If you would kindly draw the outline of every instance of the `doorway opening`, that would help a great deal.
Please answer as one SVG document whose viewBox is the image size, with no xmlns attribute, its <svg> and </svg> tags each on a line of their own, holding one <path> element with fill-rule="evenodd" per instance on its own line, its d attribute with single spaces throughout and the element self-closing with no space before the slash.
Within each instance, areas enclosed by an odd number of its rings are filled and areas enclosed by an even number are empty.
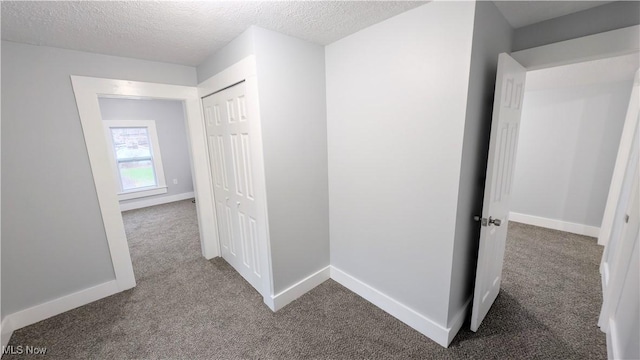
<svg viewBox="0 0 640 360">
<path fill-rule="evenodd" d="M 99 96 L 98 100 L 110 162 L 117 185 L 117 194 L 135 276 L 139 280 L 154 276 L 200 256 L 200 243 L 198 231 L 198 221 L 195 206 L 192 160 L 189 151 L 185 110 L 181 100 Z"/>
<path fill-rule="evenodd" d="M 638 67 L 638 54 L 621 56 L 531 71 L 527 75 L 510 205 L 510 220 L 531 225 L 597 238 L 605 210 L 609 189 L 628 108 L 635 73 Z"/>
<path fill-rule="evenodd" d="M 483 214 L 481 244 L 474 302 L 474 315 L 482 321 L 484 315 L 475 309 L 475 302 L 484 303 L 482 282 L 478 282 L 478 276 L 492 292 L 503 281 L 502 301 L 515 300 L 530 317 L 532 324 L 552 328 L 556 333 L 582 340 L 585 347 L 603 355 L 609 350 L 610 334 L 596 319 L 604 313 L 602 290 L 608 290 L 598 271 L 604 261 L 603 252 L 597 239 L 612 202 L 611 193 L 612 183 L 623 174 L 627 164 L 631 140 L 637 136 L 637 72 L 639 65 L 638 52 L 628 55 L 528 71 L 505 54 L 501 54 L 501 60 L 507 60 L 508 66 L 498 67 L 498 79 L 508 94 L 510 74 L 527 75 L 522 113 L 505 112 L 511 102 L 500 98 L 500 89 L 497 85 L 487 184 Z M 520 127 L 515 139 L 507 143 L 517 150 L 513 169 L 502 163 L 505 152 L 496 147 L 505 136 L 494 137 L 496 124 L 502 129 L 508 121 L 515 121 Z M 505 194 L 508 201 L 506 208 L 501 209 L 492 205 Z M 614 207 L 626 200 L 617 196 L 613 202 Z M 488 273 L 481 265 L 498 271 Z M 599 324 L 607 337 L 595 327 L 595 323 Z M 506 230 L 504 218 L 511 220 Z M 495 179 L 489 176 L 491 170 Z"/>
<path fill-rule="evenodd" d="M 145 189 L 130 189 L 131 181 L 125 187 L 123 178 L 115 160 L 116 154 L 113 145 L 110 154 L 108 142 L 115 142 L 113 133 L 107 138 L 99 102 L 99 98 L 152 99 L 176 100 L 182 103 L 189 151 L 196 206 L 197 220 L 202 254 L 207 260 L 219 255 L 218 241 L 210 179 L 206 142 L 201 114 L 198 89 L 194 87 L 77 76 L 71 76 L 71 79 L 88 153 L 95 186 L 115 276 L 102 295 L 106 296 L 135 287 L 136 283 L 119 201 L 118 194 L 129 196 L 128 192 L 141 191 Z M 161 172 L 157 170 L 158 164 L 150 165 L 155 161 L 147 155 L 137 158 L 124 156 L 123 160 L 146 162 L 146 170 L 136 170 L 147 174 L 142 181 L 143 185 L 154 187 L 153 191 L 162 191 L 162 183 L 158 178 Z M 138 133 L 146 134 L 147 138 L 128 139 L 140 146 L 140 142 L 154 141 L 149 127 L 138 126 Z M 149 168 L 154 166 L 154 181 L 150 183 Z M 125 175 L 137 176 L 125 171 Z M 123 170 L 131 167 L 122 165 Z M 126 141 L 119 137 L 118 142 Z"/>
<path fill-rule="evenodd" d="M 638 53 L 526 72 L 527 76 L 511 197 L 505 260 L 504 288 L 525 307 L 529 304 L 528 311 L 545 325 L 554 326 L 558 336 L 577 339 L 587 353 L 607 356 L 607 336 L 596 325 L 602 308 L 605 285 L 600 273 L 604 249 L 598 242 L 628 112 L 634 84 L 634 78 L 639 66 Z"/>
</svg>

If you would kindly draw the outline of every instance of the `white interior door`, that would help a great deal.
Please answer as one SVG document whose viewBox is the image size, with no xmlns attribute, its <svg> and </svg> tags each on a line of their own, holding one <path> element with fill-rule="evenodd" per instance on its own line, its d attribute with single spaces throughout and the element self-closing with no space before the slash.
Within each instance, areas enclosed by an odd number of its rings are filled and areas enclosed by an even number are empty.
<svg viewBox="0 0 640 360">
<path fill-rule="evenodd" d="M 247 109 L 245 83 L 241 83 L 203 98 L 203 103 L 214 192 L 215 205 L 222 257 L 230 264 L 255 288 L 262 293 L 262 270 L 259 240 L 264 221 L 259 215 L 258 205 L 256 201 L 256 187 L 254 182 L 256 171 L 256 147 L 253 140 L 260 128 L 251 122 Z"/>
<path fill-rule="evenodd" d="M 634 134 L 638 125 L 638 117 L 640 113 L 640 71 L 637 71 L 634 80 L 634 85 L 632 89 L 624 126 L 619 145 L 617 157 L 611 181 L 606 205 L 600 229 L 598 240 L 598 244 L 606 246 L 611 238 L 615 237 L 620 229 L 620 217 L 626 206 L 625 198 L 622 194 L 630 188 L 630 183 L 627 178 L 629 174 L 628 166 L 630 154 L 634 153 L 637 148 L 638 144 L 634 143 L 635 139 Z M 601 272 L 607 271 L 601 267 Z M 605 281 L 602 285 L 607 285 Z"/>
<path fill-rule="evenodd" d="M 502 52 L 499 57 L 496 82 L 488 158 L 484 199 L 481 223 L 482 223 L 480 239 L 471 323 L 471 330 L 476 332 L 499 293 L 507 232 L 509 205 L 518 139 L 521 111 L 525 85 L 526 69 L 507 54 Z"/>
<path fill-rule="evenodd" d="M 615 209 L 610 214 L 611 218 L 607 229 L 601 229 L 601 236 L 599 240 L 604 239 L 605 246 L 601 263 L 603 303 L 598 324 L 603 332 L 607 333 L 607 346 L 609 359 L 640 359 L 640 346 L 638 342 L 640 338 L 640 268 L 639 264 L 640 208 L 640 192 L 639 188 L 640 170 L 640 137 L 638 99 L 632 97 L 623 133 L 607 205 L 607 209 Z M 633 93 L 637 98 L 639 79 L 637 73 Z M 619 186 L 614 187 L 613 183 L 616 177 Z"/>
<path fill-rule="evenodd" d="M 603 294 L 603 304 L 600 316 L 599 323 L 601 330 L 607 333 L 607 346 L 610 359 L 640 359 L 640 345 L 638 341 L 640 337 L 640 270 L 639 259 L 640 201 L 639 178 L 638 167 L 636 166 L 632 177 L 633 184 L 624 213 L 623 226 L 619 235 L 611 238 L 606 247 L 610 247 L 616 243 L 615 249 L 612 249 L 615 253 L 610 262 L 610 281 Z"/>
</svg>

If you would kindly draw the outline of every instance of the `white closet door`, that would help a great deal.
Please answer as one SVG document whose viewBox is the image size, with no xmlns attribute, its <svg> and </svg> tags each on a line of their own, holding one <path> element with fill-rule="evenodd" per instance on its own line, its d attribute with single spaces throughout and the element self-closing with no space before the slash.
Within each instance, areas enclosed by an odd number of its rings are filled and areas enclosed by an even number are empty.
<svg viewBox="0 0 640 360">
<path fill-rule="evenodd" d="M 260 213 L 256 199 L 256 170 L 255 157 L 261 149 L 255 149 L 254 137 L 260 128 L 251 122 L 255 120 L 249 117 L 246 100 L 245 83 L 241 83 L 203 98 L 203 103 L 211 167 L 218 227 L 222 257 L 230 264 L 255 288 L 262 293 L 263 264 L 260 242 L 266 240 L 261 235 L 265 220 L 260 218 Z"/>
</svg>

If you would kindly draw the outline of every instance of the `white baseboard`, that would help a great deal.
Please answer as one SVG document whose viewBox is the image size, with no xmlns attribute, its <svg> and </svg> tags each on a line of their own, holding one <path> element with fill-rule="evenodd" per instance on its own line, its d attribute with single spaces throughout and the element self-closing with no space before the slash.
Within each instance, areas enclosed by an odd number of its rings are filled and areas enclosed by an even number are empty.
<svg viewBox="0 0 640 360">
<path fill-rule="evenodd" d="M 610 359 L 621 359 L 626 358 L 623 353 L 620 345 L 619 340 L 617 328 L 614 319 L 609 319 L 609 325 L 607 333 L 607 345 L 610 349 L 611 356 Z"/>
<path fill-rule="evenodd" d="M 613 342 L 611 336 L 611 332 L 607 332 L 606 335 L 606 342 L 607 352 L 608 354 L 607 359 L 617 359 L 614 357 L 613 350 Z"/>
<path fill-rule="evenodd" d="M 9 323 L 9 319 L 5 318 L 1 323 L 0 338 L 1 347 L 0 349 L 4 350 L 8 344 L 13 333 L 13 330 L 11 324 Z M 0 352 L 0 359 L 2 356 L 2 352 Z"/>
<path fill-rule="evenodd" d="M 327 266 L 290 287 L 275 295 L 270 299 L 265 298 L 265 302 L 274 312 L 279 310 L 306 293 L 330 278 L 330 266 Z"/>
<path fill-rule="evenodd" d="M 459 331 L 464 323 L 467 314 L 471 303 L 472 297 L 469 297 L 463 306 L 454 317 L 448 329 L 449 335 L 448 333 L 448 340 L 447 342 L 449 345 Z"/>
<path fill-rule="evenodd" d="M 370 302 L 424 335 L 428 337 L 443 347 L 447 347 L 459 329 L 464 320 L 464 315 L 469 302 L 465 306 L 456 317 L 452 327 L 448 328 L 441 325 L 430 319 L 383 293 L 363 282 L 331 265 L 331 278 Z"/>
<path fill-rule="evenodd" d="M 113 280 L 108 282 L 61 297 L 42 304 L 41 304 L 7 315 L 2 323 L 2 332 L 9 334 L 16 330 L 49 318 L 114 294 L 120 292 L 116 280 Z M 5 334 L 2 334 L 3 346 L 5 339 Z"/>
<path fill-rule="evenodd" d="M 530 215 L 523 214 L 510 211 L 509 218 L 512 221 L 537 226 L 557 230 L 573 233 L 586 236 L 595 237 L 599 237 L 600 228 L 592 226 L 581 224 L 552 219 Z"/>
<path fill-rule="evenodd" d="M 195 197 L 194 192 L 187 192 L 189 193 L 184 193 L 167 196 L 156 197 L 133 202 L 120 203 L 120 210 L 125 211 L 148 207 L 158 205 L 179 201 L 189 199 Z"/>
<path fill-rule="evenodd" d="M 264 298 L 265 302 L 273 311 L 277 311 L 330 278 L 334 280 L 442 346 L 447 348 L 463 324 L 470 304 L 470 298 L 458 312 L 451 322 L 449 327 L 443 326 L 430 319 L 374 288 L 337 268 L 332 266 L 327 266 L 276 295 L 269 298 Z M 3 346 L 7 345 L 13 332 L 21 328 L 106 297 L 120 292 L 116 280 L 108 282 L 74 293 L 62 297 L 6 316 L 1 325 L 2 329 L 1 340 Z"/>
</svg>

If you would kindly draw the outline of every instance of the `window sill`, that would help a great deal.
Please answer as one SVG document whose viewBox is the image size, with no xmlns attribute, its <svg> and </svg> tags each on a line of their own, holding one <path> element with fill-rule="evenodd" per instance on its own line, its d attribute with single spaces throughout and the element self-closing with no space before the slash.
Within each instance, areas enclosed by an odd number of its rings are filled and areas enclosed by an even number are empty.
<svg viewBox="0 0 640 360">
<path fill-rule="evenodd" d="M 118 200 L 120 201 L 140 198 L 145 197 L 167 193 L 167 187 L 165 186 L 150 188 L 143 190 L 138 190 L 120 193 L 118 195 Z"/>
</svg>

